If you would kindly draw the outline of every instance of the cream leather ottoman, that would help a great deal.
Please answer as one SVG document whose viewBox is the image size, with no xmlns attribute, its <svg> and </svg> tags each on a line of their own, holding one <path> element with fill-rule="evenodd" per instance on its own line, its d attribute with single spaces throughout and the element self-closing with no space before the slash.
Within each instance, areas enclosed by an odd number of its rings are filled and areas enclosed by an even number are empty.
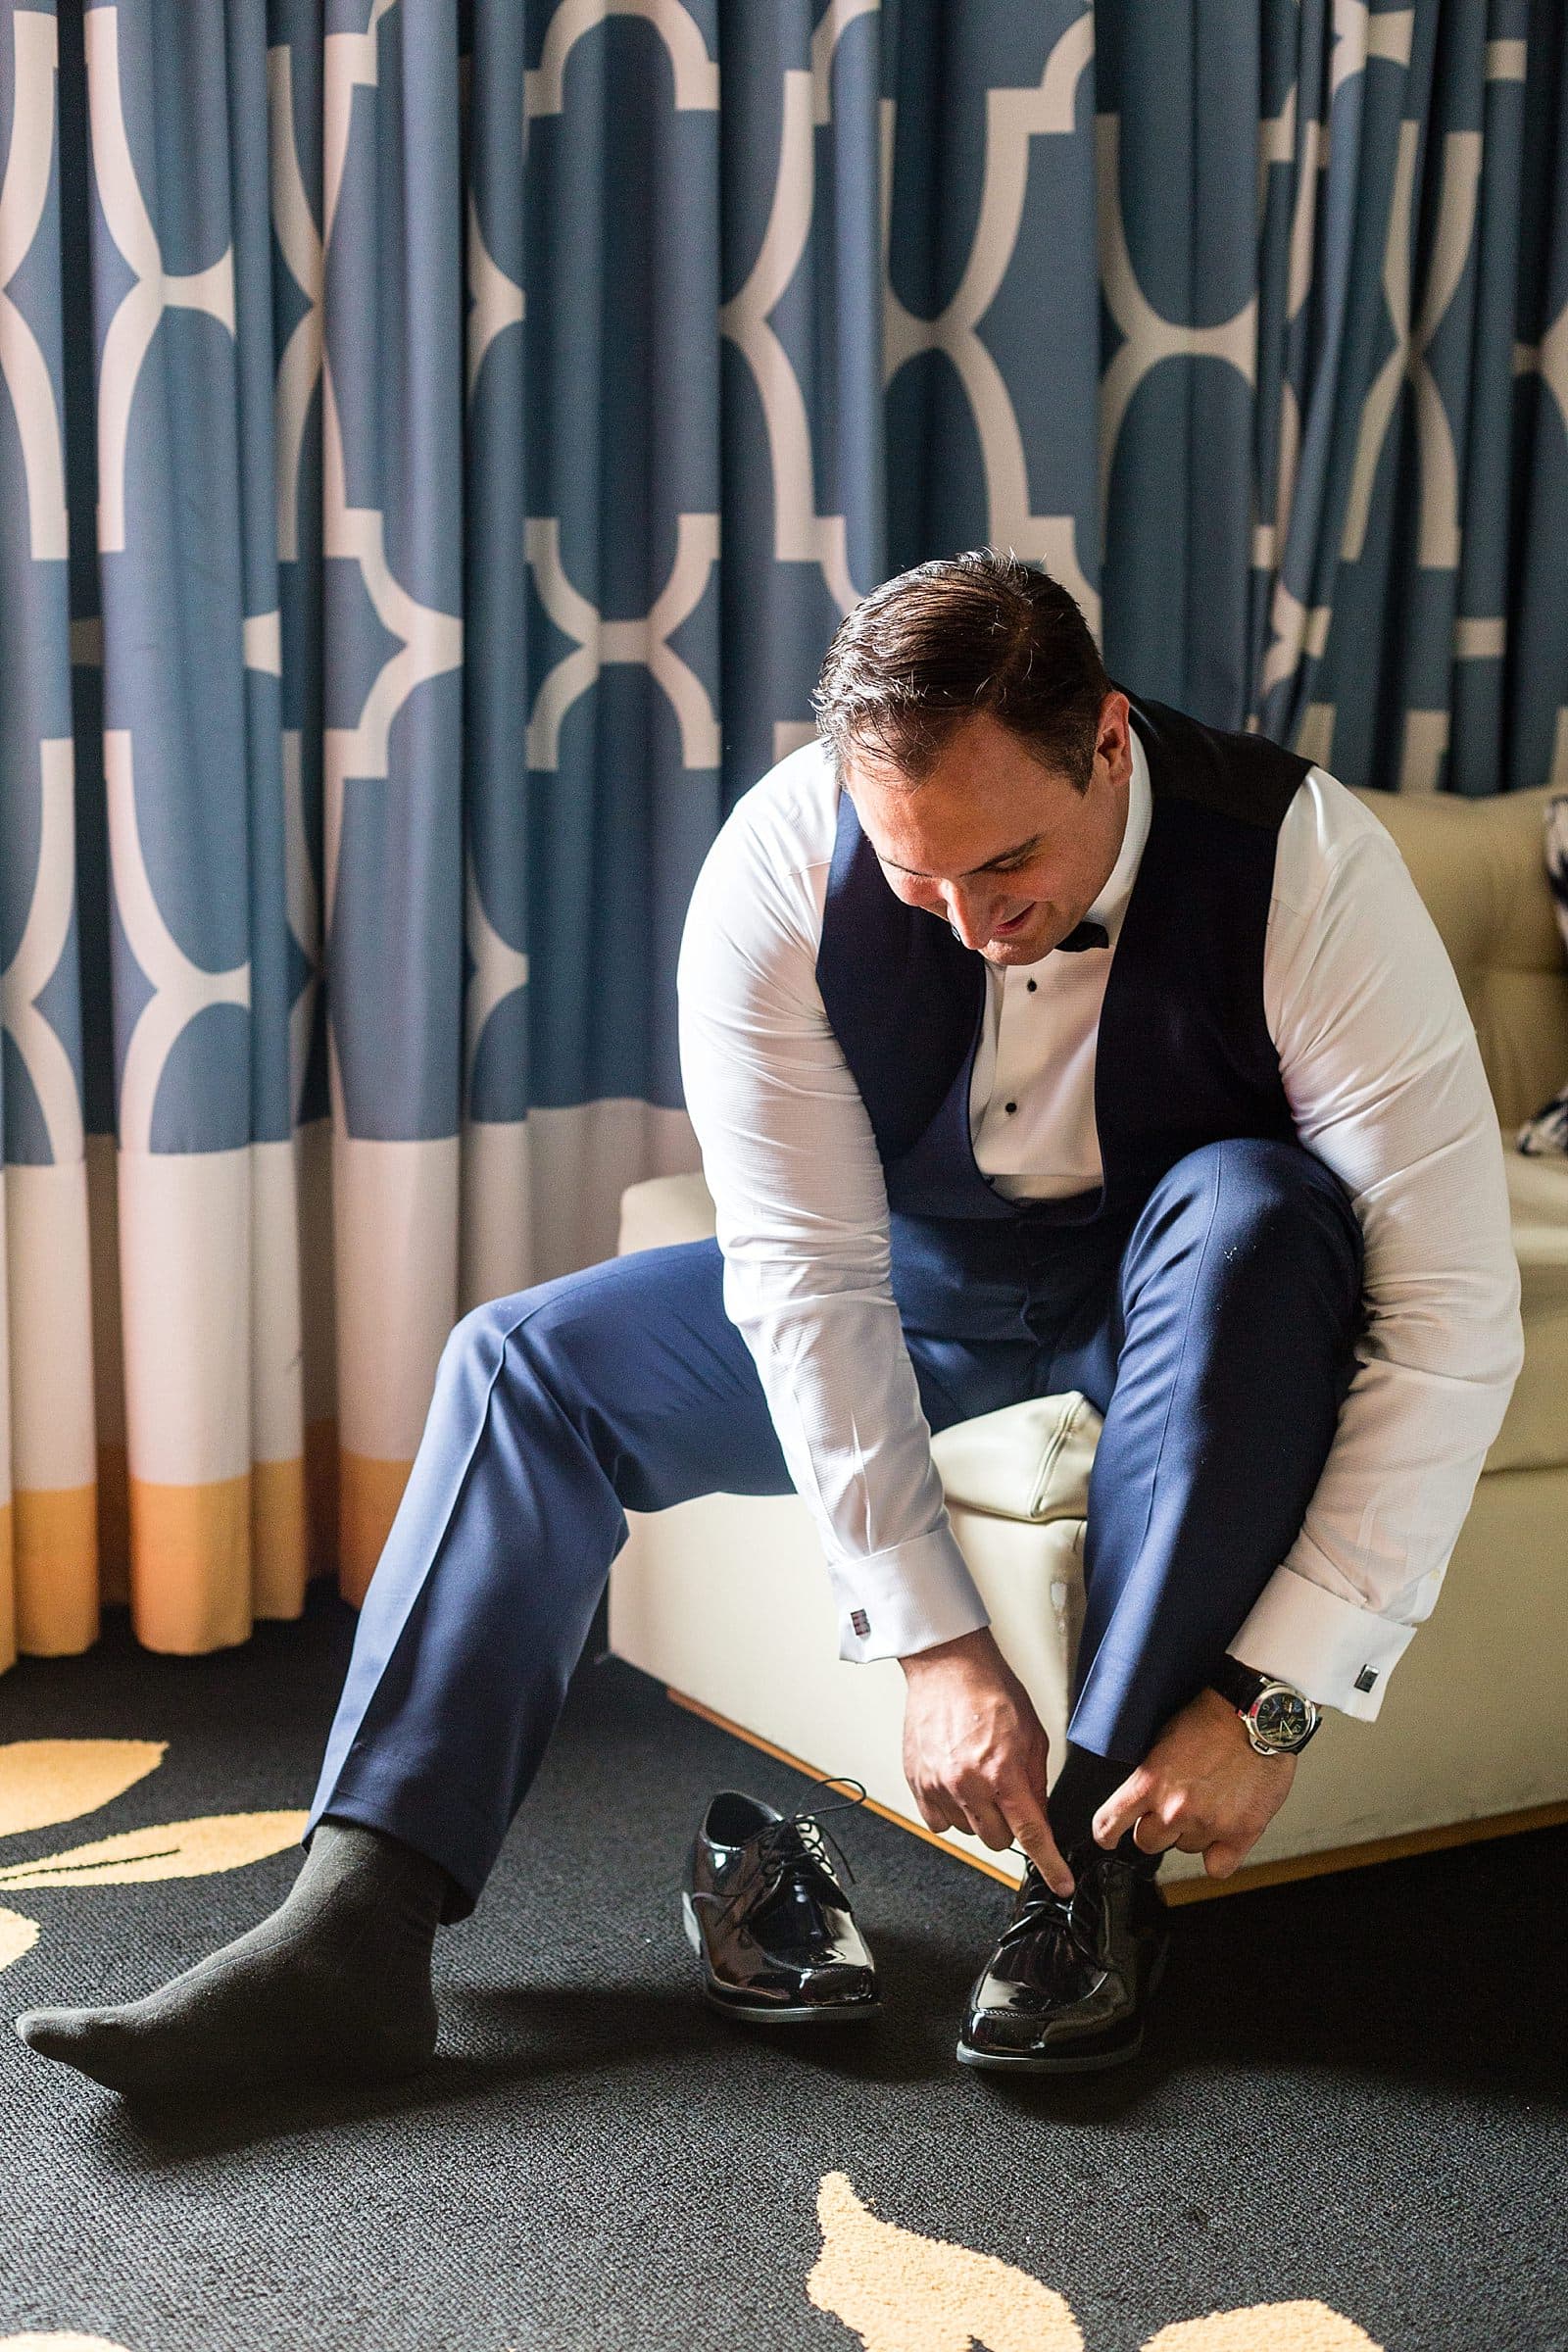
<svg viewBox="0 0 1568 2352">
<path fill-rule="evenodd" d="M 1514 1131 L 1568 1076 L 1568 974 L 1544 872 L 1541 834 L 1548 790 L 1480 800 L 1358 793 L 1390 830 L 1439 929 L 1464 990 L 1503 1130 L 1526 1341 L 1525 1364 L 1431 1618 L 1400 1662 L 1375 1725 L 1331 1716 L 1299 1767 L 1291 1798 L 1230 1887 L 1380 1855 L 1389 1843 L 1432 1843 L 1568 1815 L 1568 1160 L 1524 1158 L 1510 1148 Z M 896 1662 L 841 1663 L 824 1564 L 811 1519 L 794 1494 L 778 1497 L 707 1496 L 659 1515 L 637 1515 L 610 1581 L 612 1648 L 744 1732 L 825 1773 L 857 1776 L 876 1802 L 924 1834 L 901 1771 L 903 1675 Z M 1100 1418 L 1081 1396 L 1025 1402 L 953 1428 L 932 1440 L 955 1529 L 1008 1659 L 1029 1689 L 1059 1757 L 1068 1671 L 1082 1609 L 1081 1551 L 1087 1482 Z M 701 1174 L 641 1182 L 623 1194 L 620 1251 L 712 1235 L 715 1216 Z M 1171 1855 L 1163 1873 L 1175 1893 L 1216 1891 L 1197 1857 Z M 996 1868 L 987 1848 L 950 1834 L 941 1843 Z"/>
<path fill-rule="evenodd" d="M 1568 1395 L 1568 1167 L 1509 1155 L 1535 1381 L 1521 1380 L 1492 1459 L 1457 1547 L 1437 1609 L 1400 1663 L 1374 1726 L 1331 1714 L 1298 1771 L 1292 1796 L 1230 1887 L 1382 1854 L 1389 1839 L 1443 1842 L 1422 1833 L 1525 1825 L 1568 1800 L 1568 1467 L 1529 1459 L 1553 1446 Z M 821 1773 L 857 1777 L 879 1806 L 925 1834 L 901 1770 L 904 1676 L 896 1661 L 844 1663 L 816 1531 L 798 1496 L 709 1495 L 657 1514 L 627 1513 L 631 1533 L 611 1574 L 611 1649 L 739 1730 Z M 952 1427 L 931 1441 L 956 1533 L 1008 1660 L 1030 1690 L 1058 1758 L 1064 1738 L 1067 1683 L 1082 1614 L 1082 1538 L 1099 1413 L 1077 1393 L 1022 1402 Z M 713 1210 L 701 1175 L 650 1179 L 623 1195 L 620 1251 L 710 1236 Z M 1209 1891 L 1200 1857 L 1171 1854 L 1162 1873 L 1173 1893 Z M 951 1832 L 940 1843 L 1012 1876 L 1022 1864 Z"/>
</svg>

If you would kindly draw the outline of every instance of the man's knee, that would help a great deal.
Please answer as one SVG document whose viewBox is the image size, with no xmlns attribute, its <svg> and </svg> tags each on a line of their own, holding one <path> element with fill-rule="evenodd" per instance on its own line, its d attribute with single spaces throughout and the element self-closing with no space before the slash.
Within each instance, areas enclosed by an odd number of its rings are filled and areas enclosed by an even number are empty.
<svg viewBox="0 0 1568 2352">
<path fill-rule="evenodd" d="M 606 1323 L 605 1305 L 593 1297 L 607 1269 L 596 1265 L 542 1282 L 517 1293 L 499 1296 L 477 1304 L 454 1324 L 443 1348 L 442 1365 L 494 1376 L 510 1350 L 515 1360 L 525 1361 L 534 1372 L 569 1371 L 574 1359 L 592 1349 Z"/>
<path fill-rule="evenodd" d="M 1361 1229 L 1348 1194 L 1333 1171 L 1304 1146 L 1288 1140 L 1239 1137 L 1221 1139 L 1194 1150 L 1173 1164 L 1152 1190 L 1131 1241 L 1134 1249 L 1156 1232 L 1170 1234 L 1188 1227 L 1224 1265 L 1263 1257 L 1323 1262 L 1345 1282 L 1348 1294 L 1359 1299 L 1364 1255 Z"/>
<path fill-rule="evenodd" d="M 501 1388 L 503 1410 L 515 1427 L 550 1439 L 568 1423 L 628 1509 L 656 1510 L 699 1493 L 787 1493 L 790 1480 L 753 1358 L 722 1307 L 722 1258 L 715 1244 L 694 1242 L 629 1253 L 475 1307 L 452 1329 L 443 1359 L 444 1379 L 463 1384 L 465 1410 L 470 1415 L 488 1405 L 490 1389 Z"/>
<path fill-rule="evenodd" d="M 537 1381 L 567 1410 L 601 1404 L 607 1408 L 660 1382 L 697 1337 L 722 1343 L 731 1337 L 721 1304 L 721 1262 L 716 1244 L 685 1244 L 630 1253 L 568 1272 L 521 1291 L 484 1301 L 459 1320 L 447 1339 L 442 1365 L 461 1368 L 469 1377 L 495 1378 L 506 1362 L 509 1376 Z"/>
<path fill-rule="evenodd" d="M 499 1297 L 481 1302 L 456 1320 L 442 1348 L 441 1371 L 480 1369 L 493 1372 L 504 1351 L 507 1340 L 526 1306 L 530 1292 Z"/>
</svg>

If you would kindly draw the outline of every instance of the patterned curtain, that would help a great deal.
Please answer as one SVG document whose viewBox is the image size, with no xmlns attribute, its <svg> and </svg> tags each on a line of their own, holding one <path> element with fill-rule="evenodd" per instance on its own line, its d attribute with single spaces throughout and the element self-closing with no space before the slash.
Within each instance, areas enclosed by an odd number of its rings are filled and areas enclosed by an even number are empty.
<svg viewBox="0 0 1568 2352">
<path fill-rule="evenodd" d="M 447 1330 L 474 1302 L 610 1253 L 624 1184 L 697 1163 L 675 1054 L 673 965 L 691 881 L 725 809 L 809 728 L 808 691 L 836 617 L 882 577 L 925 556 L 990 540 L 1044 562 L 1074 589 L 1122 680 L 1227 725 L 1260 725 L 1357 782 L 1476 794 L 1568 778 L 1568 48 L 1556 0 L 0 0 L 0 1658 L 90 1643 L 102 1599 L 128 1598 L 143 1642 L 196 1652 L 298 1610 L 313 1572 L 363 1592 L 403 1490 Z"/>
</svg>

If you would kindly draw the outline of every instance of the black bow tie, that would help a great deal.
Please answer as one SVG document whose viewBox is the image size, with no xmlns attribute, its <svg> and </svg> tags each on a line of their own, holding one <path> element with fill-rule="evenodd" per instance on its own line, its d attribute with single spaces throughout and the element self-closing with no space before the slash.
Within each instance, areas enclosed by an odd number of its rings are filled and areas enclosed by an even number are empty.
<svg viewBox="0 0 1568 2352">
<path fill-rule="evenodd" d="M 1107 948 L 1109 944 L 1107 931 L 1101 923 L 1085 920 L 1076 925 L 1072 931 L 1056 944 L 1057 950 L 1076 953 L 1091 948 Z M 950 919 L 949 927 L 956 939 L 961 939 L 959 932 Z"/>
</svg>

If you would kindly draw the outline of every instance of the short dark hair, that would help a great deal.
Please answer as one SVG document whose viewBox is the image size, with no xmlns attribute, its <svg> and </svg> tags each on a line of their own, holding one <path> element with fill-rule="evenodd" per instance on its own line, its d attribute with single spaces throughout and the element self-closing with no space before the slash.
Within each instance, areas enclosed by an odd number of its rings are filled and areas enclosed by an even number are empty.
<svg viewBox="0 0 1568 2352">
<path fill-rule="evenodd" d="M 852 751 L 890 764 L 905 783 L 917 784 L 928 773 L 952 733 L 966 719 L 985 710 L 1024 740 L 1037 758 L 1086 791 L 1091 778 L 1100 712 L 1110 686 L 1098 648 L 1076 601 L 1045 568 L 996 549 L 982 548 L 923 563 L 880 584 L 849 612 L 830 641 L 811 699 L 819 734 L 829 745 L 841 774 Z"/>
</svg>

